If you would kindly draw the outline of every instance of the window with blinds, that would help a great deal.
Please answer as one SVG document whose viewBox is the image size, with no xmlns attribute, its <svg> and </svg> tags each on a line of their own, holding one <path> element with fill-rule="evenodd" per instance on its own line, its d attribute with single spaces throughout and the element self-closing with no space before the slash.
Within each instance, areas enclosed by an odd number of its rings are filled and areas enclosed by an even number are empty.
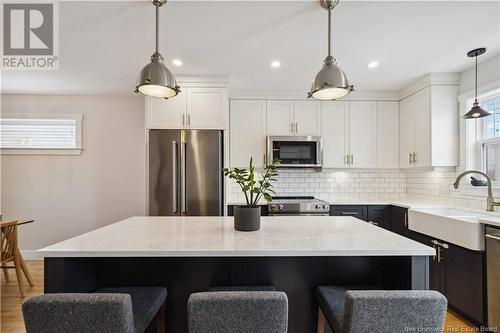
<svg viewBox="0 0 500 333">
<path fill-rule="evenodd" d="M 488 139 L 498 137 L 500 137 L 500 94 L 480 101 L 480 105 L 487 111 L 488 111 L 492 114 L 484 118 L 485 129 L 484 134 L 484 139 Z"/>
<path fill-rule="evenodd" d="M 80 128 L 81 118 L 68 116 L 68 117 L 55 118 L 53 117 L 49 118 L 37 117 L 32 118 L 12 117 L 0 119 L 0 147 L 2 151 L 9 150 L 63 150 L 80 149 Z"/>
</svg>

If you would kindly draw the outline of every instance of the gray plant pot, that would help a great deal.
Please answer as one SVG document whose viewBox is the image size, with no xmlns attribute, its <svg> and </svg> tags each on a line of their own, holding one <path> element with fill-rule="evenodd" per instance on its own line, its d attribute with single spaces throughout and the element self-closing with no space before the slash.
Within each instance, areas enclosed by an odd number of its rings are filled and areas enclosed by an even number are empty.
<svg viewBox="0 0 500 333">
<path fill-rule="evenodd" d="M 260 222 L 261 208 L 260 206 L 254 207 L 247 207 L 236 206 L 234 209 L 234 228 L 239 231 L 255 231 L 260 229 Z"/>
</svg>

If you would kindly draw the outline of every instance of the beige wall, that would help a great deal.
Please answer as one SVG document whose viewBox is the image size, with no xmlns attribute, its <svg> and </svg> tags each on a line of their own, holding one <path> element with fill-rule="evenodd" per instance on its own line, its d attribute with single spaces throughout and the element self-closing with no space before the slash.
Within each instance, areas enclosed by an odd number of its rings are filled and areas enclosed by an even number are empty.
<svg viewBox="0 0 500 333">
<path fill-rule="evenodd" d="M 1 155 L 1 205 L 4 218 L 34 218 L 36 223 L 20 227 L 20 247 L 24 250 L 33 250 L 103 226 L 131 216 L 145 214 L 145 166 L 144 107 L 143 98 L 136 96 L 113 96 L 13 95 L 2 95 L 2 113 L 83 114 L 83 153 L 77 156 L 69 156 Z"/>
</svg>

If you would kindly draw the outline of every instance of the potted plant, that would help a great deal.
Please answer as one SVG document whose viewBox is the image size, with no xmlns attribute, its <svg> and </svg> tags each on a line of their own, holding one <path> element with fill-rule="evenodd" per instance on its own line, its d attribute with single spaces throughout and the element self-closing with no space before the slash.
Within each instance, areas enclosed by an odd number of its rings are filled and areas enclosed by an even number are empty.
<svg viewBox="0 0 500 333">
<path fill-rule="evenodd" d="M 276 181 L 275 177 L 278 175 L 277 168 L 280 162 L 277 158 L 269 165 L 262 170 L 262 179 L 256 179 L 255 174 L 255 168 L 253 164 L 253 160 L 251 157 L 250 162 L 249 169 L 231 168 L 224 168 L 224 175 L 237 182 L 245 196 L 246 206 L 234 206 L 234 226 L 236 230 L 243 231 L 255 231 L 260 229 L 260 223 L 261 207 L 257 204 L 262 197 L 269 201 L 272 199 L 271 194 L 275 194 L 271 181 Z"/>
</svg>

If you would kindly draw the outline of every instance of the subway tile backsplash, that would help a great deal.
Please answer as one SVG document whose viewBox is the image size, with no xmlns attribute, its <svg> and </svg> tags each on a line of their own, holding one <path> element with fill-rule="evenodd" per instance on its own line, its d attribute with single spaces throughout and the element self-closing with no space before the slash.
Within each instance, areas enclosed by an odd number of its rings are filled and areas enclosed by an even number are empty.
<svg viewBox="0 0 500 333">
<path fill-rule="evenodd" d="M 278 180 L 274 185 L 277 195 L 282 196 L 313 196 L 330 202 L 350 200 L 398 200 L 406 198 L 406 173 L 398 171 L 341 171 L 325 169 L 318 171 L 310 169 L 280 169 L 279 173 Z M 241 202 L 245 199 L 237 184 L 231 183 L 229 190 L 228 202 Z"/>
<path fill-rule="evenodd" d="M 455 190 L 452 185 L 457 173 L 453 171 L 430 171 L 396 170 L 343 171 L 324 169 L 320 171 L 309 169 L 281 169 L 275 187 L 276 195 L 295 196 L 313 196 L 331 202 L 365 200 L 369 201 L 412 200 L 428 201 L 446 205 L 482 209 L 486 208 L 486 188 L 472 188 L 467 184 L 464 177 L 459 190 Z M 228 202 L 243 202 L 245 198 L 236 184 L 229 182 L 228 193 Z M 494 195 L 500 198 L 500 189 L 494 189 Z"/>
</svg>

